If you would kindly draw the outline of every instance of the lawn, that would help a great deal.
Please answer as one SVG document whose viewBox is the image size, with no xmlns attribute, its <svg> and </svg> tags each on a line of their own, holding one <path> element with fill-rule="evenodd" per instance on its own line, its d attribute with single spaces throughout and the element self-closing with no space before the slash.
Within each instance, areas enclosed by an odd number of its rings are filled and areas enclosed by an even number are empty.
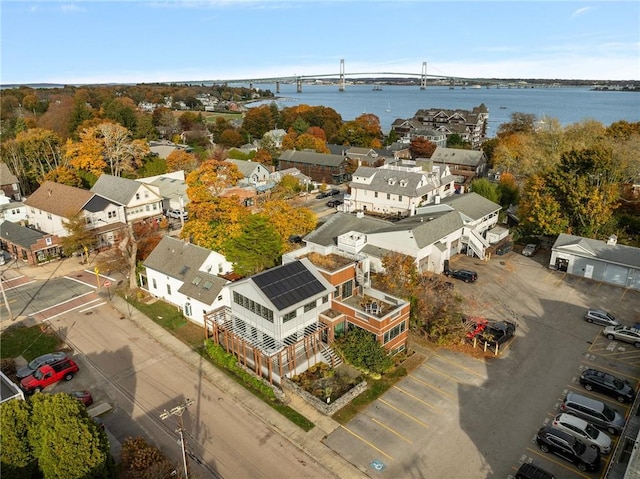
<svg viewBox="0 0 640 479">
<path fill-rule="evenodd" d="M 0 336 L 0 358 L 14 358 L 20 356 L 29 361 L 41 355 L 55 351 L 62 348 L 63 344 L 55 333 L 49 326 L 41 325 L 36 325 L 31 327 L 27 327 L 20 325 L 16 325 L 2 332 Z"/>
</svg>

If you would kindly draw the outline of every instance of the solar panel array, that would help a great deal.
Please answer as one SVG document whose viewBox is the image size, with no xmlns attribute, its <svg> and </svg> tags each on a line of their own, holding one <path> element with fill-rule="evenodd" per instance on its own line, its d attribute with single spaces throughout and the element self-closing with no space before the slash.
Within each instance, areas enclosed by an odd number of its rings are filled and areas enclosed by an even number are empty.
<svg viewBox="0 0 640 479">
<path fill-rule="evenodd" d="M 254 282 L 269 299 L 278 310 L 282 311 L 290 306 L 306 300 L 311 297 L 325 291 L 325 286 L 299 261 L 295 261 L 266 271 L 252 278 Z"/>
</svg>

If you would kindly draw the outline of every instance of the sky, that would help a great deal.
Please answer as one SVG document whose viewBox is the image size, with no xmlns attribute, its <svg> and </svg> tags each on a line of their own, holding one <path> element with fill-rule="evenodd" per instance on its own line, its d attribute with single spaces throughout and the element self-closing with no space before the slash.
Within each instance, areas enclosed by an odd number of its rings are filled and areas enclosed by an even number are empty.
<svg viewBox="0 0 640 479">
<path fill-rule="evenodd" d="M 640 80 L 640 1 L 505 1 L 333 0 L 216 0 L 60 1 L 0 0 L 0 84 L 49 83 L 74 84 L 101 83 L 138 83 L 252 79 L 340 73 L 340 59 L 344 59 L 345 74 L 387 72 L 420 74 L 426 61 L 427 74 L 468 78 L 515 78 L 609 80 Z"/>
</svg>

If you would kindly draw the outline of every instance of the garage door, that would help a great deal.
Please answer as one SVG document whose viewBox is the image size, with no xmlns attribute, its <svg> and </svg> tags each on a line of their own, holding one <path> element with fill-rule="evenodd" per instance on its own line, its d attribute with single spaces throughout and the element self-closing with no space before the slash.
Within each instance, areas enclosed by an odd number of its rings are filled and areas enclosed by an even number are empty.
<svg viewBox="0 0 640 479">
<path fill-rule="evenodd" d="M 603 279 L 605 282 L 622 286 L 626 286 L 628 275 L 628 269 L 627 267 L 609 264 L 607 264 L 604 272 Z"/>
</svg>

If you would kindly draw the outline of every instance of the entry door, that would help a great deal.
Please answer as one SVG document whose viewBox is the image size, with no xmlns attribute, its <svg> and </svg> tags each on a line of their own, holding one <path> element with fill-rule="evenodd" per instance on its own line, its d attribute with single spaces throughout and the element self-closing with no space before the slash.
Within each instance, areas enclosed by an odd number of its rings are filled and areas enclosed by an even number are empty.
<svg viewBox="0 0 640 479">
<path fill-rule="evenodd" d="M 584 277 L 590 279 L 592 278 L 594 267 L 593 265 L 588 264 L 585 266 L 585 270 Z"/>
</svg>

